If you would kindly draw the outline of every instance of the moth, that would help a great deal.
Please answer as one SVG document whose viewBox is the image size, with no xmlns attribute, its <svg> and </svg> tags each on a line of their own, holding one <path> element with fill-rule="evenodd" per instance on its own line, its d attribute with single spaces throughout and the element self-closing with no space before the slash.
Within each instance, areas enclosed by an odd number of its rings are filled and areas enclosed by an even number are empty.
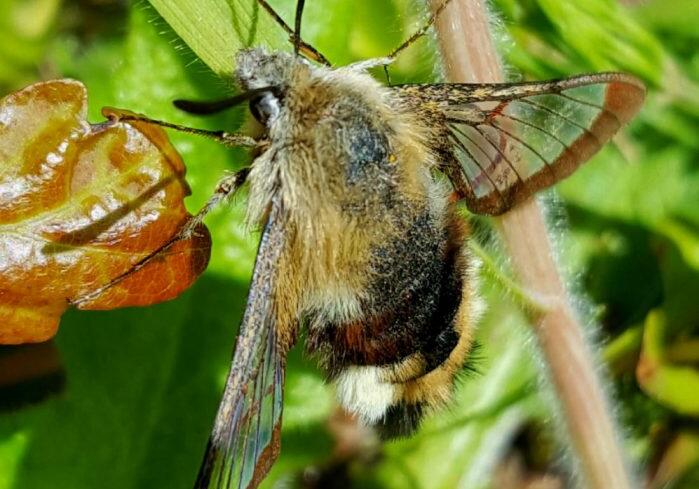
<svg viewBox="0 0 699 489">
<path fill-rule="evenodd" d="M 236 76 L 243 93 L 228 99 L 212 102 L 177 101 L 176 106 L 197 114 L 215 113 L 246 101 L 264 131 L 258 140 L 241 134 L 195 130 L 157 121 L 151 122 L 215 138 L 227 145 L 254 147 L 257 155 L 250 167 L 223 178 L 211 199 L 184 232 L 190 232 L 209 210 L 245 184 L 249 186 L 247 223 L 263 228 L 247 303 L 225 389 L 195 488 L 256 488 L 279 455 L 285 360 L 302 327 L 307 331 L 306 351 L 315 356 L 336 388 L 339 404 L 387 437 L 411 434 L 424 414 L 449 402 L 456 377 L 470 356 L 478 307 L 473 262 L 466 248 L 467 228 L 455 210 L 458 201 L 477 214 L 498 215 L 564 178 L 598 151 L 640 109 L 646 89 L 638 79 L 622 73 L 598 73 L 551 81 L 498 84 L 460 84 L 384 85 L 366 72 L 370 67 L 385 66 L 428 29 L 449 1 L 444 1 L 422 29 L 387 57 L 334 68 L 318 50 L 301 40 L 302 0 L 297 3 L 294 30 L 263 0 L 258 2 L 290 35 L 294 53 L 247 49 L 236 53 Z M 116 118 L 149 120 L 132 113 L 115 113 Z"/>
</svg>

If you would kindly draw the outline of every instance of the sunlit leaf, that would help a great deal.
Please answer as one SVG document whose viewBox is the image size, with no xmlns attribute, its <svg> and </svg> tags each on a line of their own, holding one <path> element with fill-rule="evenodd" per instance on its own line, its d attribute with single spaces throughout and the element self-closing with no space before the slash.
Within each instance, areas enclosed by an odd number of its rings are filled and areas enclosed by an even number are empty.
<svg viewBox="0 0 699 489">
<path fill-rule="evenodd" d="M 61 314 L 73 303 L 84 309 L 103 309 L 155 303 L 173 298 L 187 288 L 205 267 L 209 256 L 209 234 L 203 227 L 190 239 L 179 241 L 158 258 L 114 285 L 109 285 L 174 236 L 189 217 L 182 202 L 189 190 L 184 180 L 184 164 L 161 129 L 143 124 L 129 125 L 113 122 L 91 125 L 86 122 L 87 94 L 83 84 L 70 79 L 36 84 L 7 96 L 0 103 L 0 343 L 9 344 L 44 340 L 55 334 Z"/>
<path fill-rule="evenodd" d="M 230 75 L 234 68 L 234 53 L 243 48 L 257 45 L 280 46 L 286 41 L 283 31 L 276 26 L 270 17 L 260 10 L 256 0 L 182 0 L 174 2 L 166 0 L 150 0 L 152 4 L 160 14 L 197 55 L 216 73 Z"/>
</svg>

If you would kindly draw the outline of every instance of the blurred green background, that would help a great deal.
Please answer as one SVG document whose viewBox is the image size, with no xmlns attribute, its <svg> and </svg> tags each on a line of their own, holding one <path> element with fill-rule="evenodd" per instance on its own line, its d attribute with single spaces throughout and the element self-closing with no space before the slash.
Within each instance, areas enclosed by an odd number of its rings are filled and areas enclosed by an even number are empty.
<svg viewBox="0 0 699 489">
<path fill-rule="evenodd" d="M 639 117 L 591 162 L 545 197 L 561 264 L 598 351 L 600 371 L 607 376 L 627 453 L 650 488 L 699 488 L 699 86 L 699 2 L 692 0 L 614 1 L 493 0 L 494 33 L 512 79 L 543 79 L 601 70 L 623 70 L 640 76 L 649 86 L 648 100 Z M 55 341 L 67 382 L 61 392 L 42 402 L 0 413 L 0 489 L 190 488 L 193 482 L 219 399 L 245 297 L 257 240 L 242 227 L 243 196 L 227 208 L 218 210 L 206 220 L 215 241 L 210 269 L 178 300 L 144 309 L 67 313 Z M 561 424 L 534 341 L 521 314 L 485 270 L 482 291 L 489 308 L 479 330 L 478 372 L 460 385 L 455 406 L 429 419 L 416 437 L 378 446 L 369 435 L 337 418 L 331 391 L 298 346 L 289 360 L 281 457 L 265 487 L 450 488 L 565 487 L 574 468 L 561 437 Z M 90 120 L 97 123 L 102 105 L 119 106 L 173 122 L 214 129 L 239 127 L 246 116 L 244 108 L 204 120 L 177 112 L 169 103 L 176 98 L 217 98 L 234 87 L 228 77 L 236 50 L 252 43 L 288 50 L 284 35 L 251 0 L 160 0 L 127 2 L 115 0 L 0 0 L 0 95 L 40 79 L 71 77 L 84 81 L 90 93 Z M 426 16 L 422 3 L 409 0 L 308 0 L 303 36 L 337 65 L 387 53 L 418 28 Z M 188 164 L 188 179 L 195 193 L 186 202 L 191 211 L 203 204 L 223 172 L 247 163 L 247 154 L 185 135 L 170 135 Z M 431 81 L 440 78 L 433 40 L 425 38 L 405 52 L 392 68 L 392 81 Z M 503 269 L 507 265 L 494 240 L 487 219 L 473 217 L 476 238 Z M 291 22 L 293 1 L 270 2 Z"/>
</svg>

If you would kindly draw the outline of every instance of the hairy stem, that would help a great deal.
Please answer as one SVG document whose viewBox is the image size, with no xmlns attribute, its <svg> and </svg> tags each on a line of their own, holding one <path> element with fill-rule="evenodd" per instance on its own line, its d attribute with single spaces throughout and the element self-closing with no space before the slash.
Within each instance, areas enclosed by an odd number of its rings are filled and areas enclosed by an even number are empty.
<svg viewBox="0 0 699 489">
<path fill-rule="evenodd" d="M 570 304 L 568 294 L 557 268 L 541 208 L 534 199 L 530 199 L 506 214 L 495 219 L 496 226 L 510 256 L 514 268 L 524 288 L 540 302 L 547 305 L 546 310 L 530 311 L 531 320 L 562 410 L 573 452 L 578 459 L 584 486 L 593 489 L 630 489 L 632 485 L 617 438 L 608 403 L 596 372 L 590 347 L 585 341 L 580 324 Z M 439 19 L 436 25 L 447 77 L 452 82 L 494 82 L 503 80 L 502 68 L 490 34 L 486 8 L 483 0 L 453 0 Z M 431 0 L 432 8 L 436 9 L 444 0 Z"/>
</svg>

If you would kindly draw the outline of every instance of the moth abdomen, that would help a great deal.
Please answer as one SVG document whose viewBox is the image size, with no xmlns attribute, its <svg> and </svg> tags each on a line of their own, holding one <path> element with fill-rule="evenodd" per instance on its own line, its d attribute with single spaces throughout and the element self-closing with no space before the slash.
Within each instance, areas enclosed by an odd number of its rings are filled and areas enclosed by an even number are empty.
<svg viewBox="0 0 699 489">
<path fill-rule="evenodd" d="M 361 314 L 350 322 L 311 322 L 307 343 L 308 350 L 315 354 L 336 384 L 340 401 L 346 409 L 359 415 L 366 422 L 376 426 L 382 437 L 406 436 L 417 428 L 423 412 L 438 407 L 450 397 L 457 372 L 467 359 L 471 341 L 472 316 L 461 311 L 470 307 L 464 303 L 472 298 L 468 260 L 463 251 L 465 232 L 460 219 L 450 208 L 445 208 L 446 215 L 435 215 L 426 207 L 399 233 L 373 250 L 367 295 L 362 301 Z"/>
<path fill-rule="evenodd" d="M 406 437 L 413 435 L 419 427 L 424 415 L 424 405 L 421 403 L 408 403 L 400 402 L 390 406 L 381 420 L 376 426 L 376 430 L 382 440 L 387 440 Z"/>
</svg>

